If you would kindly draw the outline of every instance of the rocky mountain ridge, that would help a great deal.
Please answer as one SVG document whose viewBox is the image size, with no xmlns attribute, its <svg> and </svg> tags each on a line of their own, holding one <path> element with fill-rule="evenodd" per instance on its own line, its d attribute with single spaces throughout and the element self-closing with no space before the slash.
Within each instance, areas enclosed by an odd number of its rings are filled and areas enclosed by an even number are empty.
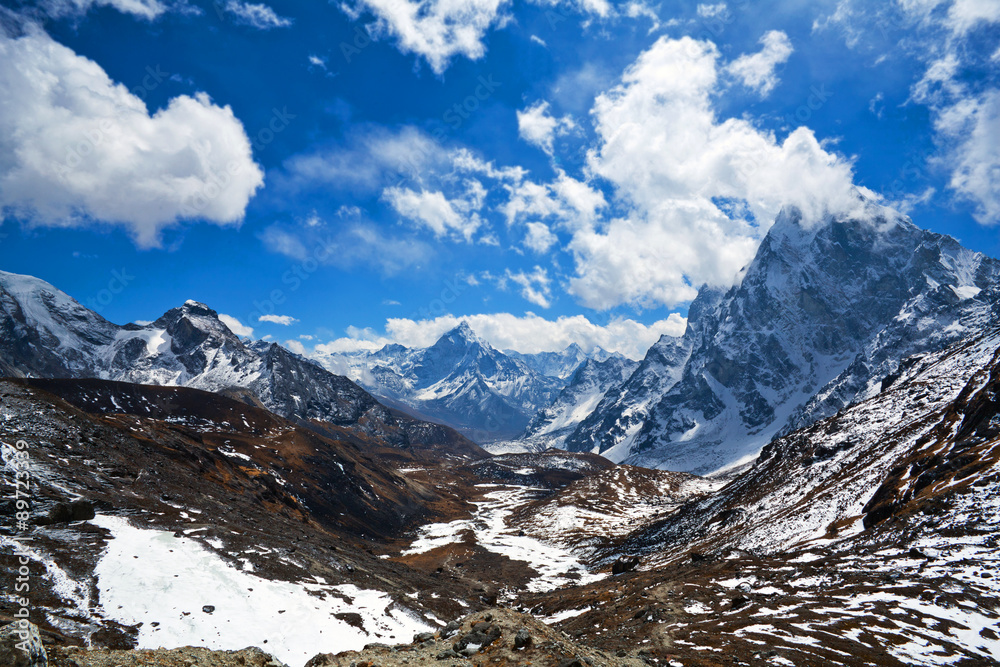
<svg viewBox="0 0 1000 667">
<path fill-rule="evenodd" d="M 188 387 L 229 394 L 254 403 L 287 418 L 350 428 L 398 447 L 428 446 L 434 443 L 449 443 L 459 455 L 483 455 L 476 446 L 444 426 L 424 423 L 381 405 L 375 398 L 348 379 L 332 373 L 277 344 L 262 341 L 246 342 L 233 333 L 210 307 L 190 300 L 148 324 L 114 325 L 48 283 L 32 277 L 0 272 L 0 362 L 7 375 L 64 378 L 99 378 L 139 384 Z"/>
<path fill-rule="evenodd" d="M 877 391 L 882 379 L 896 371 L 904 357 L 939 349 L 981 328 L 990 319 L 1000 291 L 1000 261 L 966 249 L 952 238 L 920 229 L 905 216 L 865 200 L 854 217 L 828 219 L 810 227 L 794 209 L 783 210 L 736 286 L 725 293 L 703 289 L 691 306 L 685 338 L 669 345 L 691 353 L 676 352 L 651 370 L 647 362 L 620 392 L 613 392 L 566 441 L 567 449 L 593 451 L 638 465 L 705 473 L 750 460 L 775 436 L 809 424 Z"/>
</svg>

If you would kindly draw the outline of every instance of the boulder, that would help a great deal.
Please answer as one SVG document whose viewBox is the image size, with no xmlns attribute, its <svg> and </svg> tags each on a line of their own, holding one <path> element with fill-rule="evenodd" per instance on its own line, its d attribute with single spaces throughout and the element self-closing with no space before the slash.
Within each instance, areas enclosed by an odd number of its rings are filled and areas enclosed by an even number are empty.
<svg viewBox="0 0 1000 667">
<path fill-rule="evenodd" d="M 641 558 L 636 555 L 622 555 L 612 564 L 612 574 L 619 574 L 635 570 L 641 562 Z"/>
<path fill-rule="evenodd" d="M 14 622 L 0 628 L 0 665 L 7 667 L 47 667 L 48 663 L 47 655 L 42 643 L 38 627 L 26 620 Z"/>
</svg>

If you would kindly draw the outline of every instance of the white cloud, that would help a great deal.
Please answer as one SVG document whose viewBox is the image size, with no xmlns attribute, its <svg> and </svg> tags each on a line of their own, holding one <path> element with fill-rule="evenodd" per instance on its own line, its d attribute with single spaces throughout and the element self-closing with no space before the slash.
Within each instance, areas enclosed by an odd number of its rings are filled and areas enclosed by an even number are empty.
<svg viewBox="0 0 1000 667">
<path fill-rule="evenodd" d="M 962 197 L 971 200 L 975 205 L 974 217 L 982 224 L 1000 223 L 1000 90 L 991 90 L 979 97 L 963 99 L 948 107 L 941 110 L 934 127 L 951 146 L 945 153 L 945 160 L 951 168 L 950 186 Z"/>
<path fill-rule="evenodd" d="M 489 29 L 503 27 L 510 18 L 504 13 L 509 0 L 359 0 L 356 6 L 346 8 L 350 15 L 357 16 L 365 9 L 378 18 L 375 32 L 394 37 L 401 51 L 424 57 L 434 72 L 441 75 L 455 56 L 463 56 L 476 61 L 485 54 L 484 36 Z"/>
<path fill-rule="evenodd" d="M 587 184 L 572 177 L 560 171 L 555 182 L 551 184 L 551 188 L 560 200 L 565 203 L 569 210 L 563 213 L 566 226 L 570 228 L 586 227 L 590 225 L 597 216 L 598 212 L 606 207 L 606 203 L 603 193 Z"/>
<path fill-rule="evenodd" d="M 883 49 L 888 28 L 907 28 L 906 32 L 897 45 L 898 55 L 924 64 L 923 75 L 910 87 L 910 101 L 925 105 L 931 113 L 939 153 L 931 161 L 949 172 L 949 187 L 958 199 L 972 202 L 974 219 L 984 224 L 1000 222 L 1000 198 L 997 193 L 1000 144 L 997 140 L 997 101 L 1000 91 L 996 86 L 996 63 L 1000 58 L 997 25 L 1000 21 L 1000 4 L 994 0 L 902 0 L 891 4 L 862 2 L 858 0 L 840 0 L 834 13 L 814 24 L 814 30 L 837 28 L 842 30 L 850 47 Z M 928 200 L 934 191 L 926 187 L 922 193 L 907 193 L 898 204 L 905 206 Z"/>
<path fill-rule="evenodd" d="M 538 147 L 551 156 L 554 150 L 553 144 L 555 136 L 564 135 L 575 128 L 575 123 L 568 115 L 557 119 L 549 114 L 549 102 L 540 101 L 523 111 L 517 111 L 518 128 L 520 137 L 529 143 Z"/>
<path fill-rule="evenodd" d="M 627 69 L 620 85 L 598 97 L 592 113 L 600 143 L 587 156 L 591 172 L 613 183 L 618 197 L 628 206 L 627 213 L 597 228 L 582 227 L 569 243 L 576 260 L 576 276 L 570 281 L 570 291 L 591 308 L 609 308 L 622 303 L 672 305 L 691 299 L 702 283 L 728 287 L 739 269 L 751 259 L 761 238 L 783 205 L 796 205 L 808 220 L 817 220 L 826 212 L 851 210 L 858 203 L 852 192 L 852 172 L 850 163 L 824 149 L 808 128 L 797 128 L 782 143 L 744 119 L 717 120 L 711 101 L 719 76 L 718 52 L 712 43 L 661 38 Z"/>
<path fill-rule="evenodd" d="M 236 318 L 229 315 L 220 313 L 218 317 L 232 332 L 241 337 L 253 337 L 254 328 L 243 324 Z"/>
<path fill-rule="evenodd" d="M 421 184 L 423 175 L 431 169 L 448 162 L 448 152 L 429 135 L 411 126 L 406 126 L 394 132 L 381 127 L 366 127 L 356 132 L 342 145 L 327 147 L 308 153 L 296 155 L 285 162 L 284 184 L 291 189 L 319 186 L 341 190 L 351 190 L 366 194 L 379 191 L 388 184 L 406 179 Z"/>
<path fill-rule="evenodd" d="M 535 252 L 542 254 L 546 253 L 559 239 L 552 233 L 548 226 L 540 222 L 530 222 L 526 224 L 527 232 L 524 241 L 524 245 Z"/>
<path fill-rule="evenodd" d="M 723 2 L 722 3 L 712 4 L 701 4 L 697 5 L 696 10 L 697 15 L 702 18 L 716 18 L 725 16 L 728 11 L 727 3 Z"/>
<path fill-rule="evenodd" d="M 523 246 L 537 252 L 549 252 L 560 240 L 555 231 L 565 232 L 575 269 L 568 283 L 570 293 L 586 306 L 605 310 L 625 303 L 642 307 L 674 306 L 693 298 L 701 284 L 728 287 L 751 256 L 782 206 L 796 205 L 811 222 L 827 213 L 852 211 L 859 203 L 853 191 L 851 162 L 825 149 L 808 128 L 798 128 L 781 141 L 746 118 L 718 119 L 712 104 L 727 68 L 713 43 L 661 38 L 623 73 L 621 83 L 596 98 L 591 114 L 597 139 L 589 151 L 583 180 L 558 169 L 551 183 L 537 183 L 520 167 L 498 167 L 467 150 L 448 150 L 413 128 L 365 139 L 342 151 L 291 160 L 290 171 L 332 184 L 354 176 L 382 194 L 382 200 L 402 216 L 442 238 L 493 240 L 482 211 L 495 211 L 504 216 L 509 227 L 524 225 Z M 553 285 L 546 271 L 507 271 L 500 280 L 517 285 L 523 297 L 542 308 L 551 306 Z M 558 125 L 543 101 L 520 114 L 521 132 L 547 149 Z M 272 244 L 286 253 L 304 253 L 309 246 L 276 235 Z M 408 184 L 388 184 L 385 174 L 390 168 L 403 171 Z M 425 144 L 416 150 L 399 146 L 399 138 L 405 135 Z M 765 51 L 783 37 L 765 37 Z M 604 190 L 614 194 L 613 207 L 606 201 Z M 396 154 L 413 151 L 405 164 Z"/>
<path fill-rule="evenodd" d="M 37 225 L 71 227 L 103 222 L 125 227 L 142 247 L 159 245 L 161 230 L 183 219 L 203 219 L 223 226 L 241 223 L 247 203 L 263 182 L 263 172 L 253 160 L 249 138 L 229 107 L 218 107 L 203 93 L 174 97 L 166 107 L 151 115 L 142 100 L 120 84 L 113 82 L 99 65 L 61 45 L 39 29 L 32 28 L 15 40 L 0 33 L 0 98 L 19 102 L 0 106 L 0 209 Z M 166 75 L 151 69 L 146 85 L 156 87 Z"/>
<path fill-rule="evenodd" d="M 308 352 L 304 345 L 298 340 L 291 339 L 285 341 L 284 344 L 285 347 L 292 352 L 301 356 L 307 356 Z"/>
<path fill-rule="evenodd" d="M 536 265 L 531 272 L 520 271 L 516 272 L 506 269 L 504 280 L 508 280 L 516 284 L 521 288 L 520 293 L 523 298 L 530 302 L 543 308 L 549 308 L 551 304 L 551 281 L 546 270 Z"/>
<path fill-rule="evenodd" d="M 266 314 L 258 317 L 258 322 L 264 322 L 276 324 L 284 326 L 290 326 L 300 320 L 287 315 Z"/>
<path fill-rule="evenodd" d="M 420 266 L 432 256 L 434 250 L 424 242 L 405 236 L 389 236 L 372 224 L 360 220 L 352 221 L 331 231 L 325 222 L 312 218 L 297 225 L 274 224 L 265 229 L 259 238 L 270 251 L 287 256 L 299 263 L 298 270 L 293 267 L 287 278 L 294 284 L 308 278 L 307 268 L 323 265 L 335 266 L 345 270 L 351 270 L 360 267 L 373 267 L 384 275 L 391 276 Z"/>
<path fill-rule="evenodd" d="M 949 9 L 946 21 L 954 34 L 964 35 L 980 25 L 1000 22 L 1000 4 L 994 0 L 956 0 Z"/>
<path fill-rule="evenodd" d="M 170 6 L 158 0 L 44 0 L 40 4 L 47 14 L 56 18 L 68 16 L 76 16 L 85 14 L 93 7 L 107 6 L 112 7 L 123 13 L 132 15 L 150 21 L 157 18 L 169 10 Z M 185 3 L 179 3 L 183 8 Z"/>
<path fill-rule="evenodd" d="M 325 70 L 327 69 L 327 59 L 316 55 L 309 55 L 308 58 L 309 63 L 314 66 L 319 67 Z"/>
<path fill-rule="evenodd" d="M 786 33 L 775 30 L 766 33 L 761 39 L 762 49 L 758 53 L 744 55 L 729 64 L 727 68 L 730 73 L 738 78 L 748 87 L 757 91 L 765 97 L 779 82 L 775 72 L 777 65 L 787 62 L 793 51 L 791 43 Z"/>
<path fill-rule="evenodd" d="M 478 214 L 474 213 L 475 203 L 459 200 L 449 200 L 441 191 L 416 191 L 409 188 L 391 187 L 384 191 L 383 196 L 400 215 L 430 229 L 438 238 L 456 233 L 469 242 L 481 223 Z"/>
<path fill-rule="evenodd" d="M 649 19 L 652 24 L 649 30 L 650 34 L 660 28 L 661 24 L 659 17 L 655 9 L 644 3 L 637 0 L 632 0 L 625 5 L 624 10 L 624 14 L 630 18 L 635 18 L 644 17 Z"/>
<path fill-rule="evenodd" d="M 244 2 L 240 0 L 227 0 L 223 9 L 234 16 L 237 23 L 250 26 L 260 30 L 269 30 L 275 28 L 292 26 L 292 20 L 278 16 L 272 8 L 265 4 L 259 3 Z"/>
<path fill-rule="evenodd" d="M 532 313 L 520 317 L 509 313 L 492 313 L 461 316 L 445 315 L 431 319 L 417 320 L 405 318 L 391 318 L 386 321 L 384 332 L 377 332 L 371 329 L 350 328 L 346 337 L 316 346 L 315 353 L 322 354 L 348 352 L 359 350 L 376 350 L 389 343 L 397 343 L 409 347 L 426 347 L 432 345 L 442 335 L 464 321 L 493 346 L 499 349 L 511 349 L 528 354 L 546 351 L 561 351 L 574 342 L 587 350 L 598 347 L 639 360 L 654 342 L 663 334 L 678 336 L 683 334 L 687 319 L 675 313 L 648 325 L 629 319 L 616 318 L 603 325 L 595 324 L 583 315 L 563 316 L 552 321 Z"/>
<path fill-rule="evenodd" d="M 354 21 L 367 13 L 375 16 L 376 22 L 367 29 L 375 38 L 388 37 L 394 39 L 399 50 L 424 58 L 436 74 L 443 74 L 455 57 L 462 56 L 474 61 L 482 58 L 486 51 L 485 39 L 489 31 L 502 29 L 513 20 L 510 0 L 345 0 L 339 6 Z M 566 20 L 571 11 L 581 15 L 583 28 L 589 27 L 595 18 L 604 21 L 616 20 L 625 17 L 633 19 L 646 18 L 653 22 L 651 31 L 661 27 L 657 13 L 642 0 L 630 0 L 617 6 L 608 0 L 529 0 L 534 4 L 555 10 L 548 16 Z M 529 40 L 546 47 L 546 42 L 533 33 Z"/>
</svg>

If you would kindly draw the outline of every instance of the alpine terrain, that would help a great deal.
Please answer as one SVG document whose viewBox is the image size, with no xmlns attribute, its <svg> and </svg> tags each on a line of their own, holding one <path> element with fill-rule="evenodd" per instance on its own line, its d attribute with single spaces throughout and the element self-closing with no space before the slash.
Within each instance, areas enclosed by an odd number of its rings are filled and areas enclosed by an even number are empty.
<svg viewBox="0 0 1000 667">
<path fill-rule="evenodd" d="M 354 382 L 278 345 L 236 337 L 209 306 L 191 300 L 147 324 L 112 324 L 41 279 L 0 273 L 0 436 L 5 494 L 0 532 L 0 658 L 19 667 L 193 666 L 218 667 L 589 666 L 638 667 L 760 665 L 830 666 L 1000 665 L 1000 321 L 1000 263 L 866 201 L 857 215 L 806 225 L 794 209 L 783 212 L 732 290 L 703 289 L 691 305 L 684 337 L 661 336 L 639 363 L 603 351 L 520 355 L 501 353 L 462 324 L 425 350 L 390 346 L 373 353 L 322 360 L 378 389 L 383 404 Z M 482 437 L 497 418 L 492 455 L 434 418 Z"/>
<path fill-rule="evenodd" d="M 942 347 L 982 328 L 989 320 L 1000 286 L 1000 261 L 966 249 L 950 237 L 923 230 L 895 211 L 863 199 L 857 213 L 846 218 L 826 218 L 809 226 L 795 209 L 784 210 L 764 239 L 752 263 L 743 270 L 738 285 L 723 294 L 704 288 L 691 306 L 684 340 L 661 340 L 619 392 L 612 389 L 602 403 L 565 441 L 567 450 L 600 452 L 617 461 L 702 474 L 751 461 L 774 436 L 802 427 L 878 392 L 884 378 L 897 372 L 905 357 Z"/>
</svg>

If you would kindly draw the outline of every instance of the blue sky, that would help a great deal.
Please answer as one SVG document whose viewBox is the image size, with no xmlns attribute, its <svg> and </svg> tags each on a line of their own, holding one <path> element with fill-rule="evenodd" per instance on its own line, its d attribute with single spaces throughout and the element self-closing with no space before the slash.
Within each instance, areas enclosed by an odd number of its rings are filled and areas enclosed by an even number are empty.
<svg viewBox="0 0 1000 667">
<path fill-rule="evenodd" d="M 493 344 L 528 351 L 597 344 L 638 357 L 661 333 L 681 333 L 686 306 L 700 284 L 730 285 L 782 205 L 794 204 L 814 215 L 849 211 L 854 187 L 908 213 L 918 225 L 955 236 L 975 250 L 1000 256 L 1000 4 L 994 1 L 682 3 L 529 0 L 349 0 L 344 3 L 224 0 L 4 0 L 0 36 L 0 269 L 42 277 L 117 323 L 152 319 L 189 298 L 204 301 L 257 338 L 269 336 L 305 353 L 374 347 L 389 341 L 425 345 L 464 317 Z"/>
</svg>

